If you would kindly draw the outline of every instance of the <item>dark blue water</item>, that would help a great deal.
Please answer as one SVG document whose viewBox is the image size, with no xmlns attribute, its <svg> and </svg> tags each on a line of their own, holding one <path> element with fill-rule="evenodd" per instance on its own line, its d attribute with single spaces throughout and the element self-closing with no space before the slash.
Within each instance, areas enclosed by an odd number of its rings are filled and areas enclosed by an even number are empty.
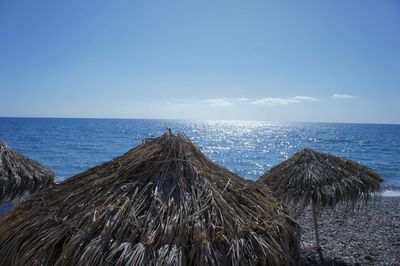
<svg viewBox="0 0 400 266">
<path fill-rule="evenodd" d="M 216 162 L 249 179 L 256 179 L 264 172 L 304 147 L 308 147 L 353 159 L 373 168 L 382 174 L 385 179 L 385 185 L 400 188 L 400 125 L 346 124 L 306 123 L 289 123 L 247 122 L 157 120 L 78 119 L 7 118 L 0 118 L 0 141 L 8 143 L 17 150 L 38 161 L 55 172 L 58 181 L 62 180 L 121 154 L 136 145 L 140 144 L 143 139 L 152 135 L 156 136 L 162 134 L 167 127 L 176 132 L 183 132 L 187 135 L 200 147 L 203 152 Z"/>
</svg>

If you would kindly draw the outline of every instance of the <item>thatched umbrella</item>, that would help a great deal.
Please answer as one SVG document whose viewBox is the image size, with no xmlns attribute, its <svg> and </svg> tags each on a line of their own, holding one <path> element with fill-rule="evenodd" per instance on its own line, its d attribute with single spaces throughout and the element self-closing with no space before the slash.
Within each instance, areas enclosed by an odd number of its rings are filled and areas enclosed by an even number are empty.
<svg viewBox="0 0 400 266">
<path fill-rule="evenodd" d="M 311 206 L 314 221 L 317 249 L 322 259 L 322 255 L 319 240 L 318 226 L 317 221 L 317 208 L 332 207 L 339 203 L 350 204 L 347 206 L 353 206 L 360 200 L 366 203 L 372 194 L 380 192 L 380 183 L 384 180 L 381 176 L 373 170 L 354 161 L 308 149 L 303 149 L 292 157 L 271 169 L 257 180 L 267 185 L 279 197 L 290 205 L 300 213 L 307 206 Z"/>
<path fill-rule="evenodd" d="M 49 170 L 45 168 L 37 162 L 28 158 L 16 151 L 12 149 L 6 144 L 0 144 L 0 204 L 8 200 L 12 200 L 18 197 L 24 196 L 24 194 L 31 194 L 43 188 L 49 187 L 54 181 L 54 174 Z"/>
<path fill-rule="evenodd" d="M 168 132 L 158 138 L 150 139 L 119 157 L 75 176 L 56 186 L 53 190 L 37 194 L 0 220 L 0 257 L 7 264 L 29 265 L 36 263 L 43 265 L 226 265 L 279 265 L 295 263 L 298 252 L 297 225 L 288 215 L 285 207 L 275 199 L 271 192 L 254 182 L 247 182 L 228 170 L 213 163 L 191 142 L 183 135 L 174 135 Z"/>
</svg>

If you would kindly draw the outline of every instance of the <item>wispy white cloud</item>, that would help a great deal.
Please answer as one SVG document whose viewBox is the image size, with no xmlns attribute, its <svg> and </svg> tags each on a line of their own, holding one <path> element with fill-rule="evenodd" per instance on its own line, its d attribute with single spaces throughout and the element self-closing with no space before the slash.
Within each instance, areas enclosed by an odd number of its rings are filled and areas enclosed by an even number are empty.
<svg viewBox="0 0 400 266">
<path fill-rule="evenodd" d="M 176 108 L 181 108 L 188 107 L 192 106 L 190 104 L 182 103 L 178 103 L 166 102 L 165 105 L 169 107 Z"/>
<path fill-rule="evenodd" d="M 209 99 L 205 101 L 209 106 L 214 107 L 229 107 L 233 105 L 234 104 L 233 100 L 232 100 L 228 98 L 215 98 L 213 99 Z"/>
<path fill-rule="evenodd" d="M 236 100 L 239 102 L 247 102 L 251 100 L 248 98 L 237 98 Z"/>
<path fill-rule="evenodd" d="M 250 102 L 250 99 L 245 97 L 233 98 L 223 97 L 225 98 L 214 98 L 205 100 L 205 101 L 209 106 L 216 107 L 229 107 L 235 105 L 233 104 L 242 103 L 246 103 Z"/>
<path fill-rule="evenodd" d="M 318 99 L 313 97 L 307 96 L 296 96 L 291 99 L 293 99 L 301 102 L 308 101 L 318 101 Z"/>
<path fill-rule="evenodd" d="M 332 95 L 332 98 L 337 99 L 354 99 L 358 97 L 356 96 L 351 95 L 343 94 L 336 93 Z"/>
<path fill-rule="evenodd" d="M 210 107 L 230 107 L 237 104 L 238 105 L 250 104 L 261 105 L 286 105 L 294 103 L 313 102 L 319 100 L 313 97 L 307 96 L 294 96 L 296 97 L 278 98 L 274 98 L 270 97 L 257 99 L 245 98 L 247 97 L 231 98 L 227 97 L 213 98 L 200 101 L 189 101 L 189 103 L 183 103 L 165 102 L 165 106 L 176 108 L 180 108 L 194 106 L 200 106 L 205 104 Z"/>
<path fill-rule="evenodd" d="M 313 97 L 307 96 L 294 96 L 296 97 L 279 98 L 267 97 L 254 100 L 250 103 L 260 105 L 286 105 L 294 103 L 313 102 L 318 101 L 318 99 Z"/>
</svg>

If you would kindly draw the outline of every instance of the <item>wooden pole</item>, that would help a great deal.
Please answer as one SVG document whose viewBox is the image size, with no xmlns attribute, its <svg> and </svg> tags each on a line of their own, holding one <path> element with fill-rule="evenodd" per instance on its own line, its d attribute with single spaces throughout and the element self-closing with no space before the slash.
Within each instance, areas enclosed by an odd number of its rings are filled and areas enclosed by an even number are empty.
<svg viewBox="0 0 400 266">
<path fill-rule="evenodd" d="M 317 251 L 319 255 L 321 261 L 323 261 L 322 250 L 320 246 L 319 231 L 318 231 L 317 214 L 315 201 L 312 206 L 312 210 L 314 223 L 315 236 L 316 240 Z"/>
</svg>

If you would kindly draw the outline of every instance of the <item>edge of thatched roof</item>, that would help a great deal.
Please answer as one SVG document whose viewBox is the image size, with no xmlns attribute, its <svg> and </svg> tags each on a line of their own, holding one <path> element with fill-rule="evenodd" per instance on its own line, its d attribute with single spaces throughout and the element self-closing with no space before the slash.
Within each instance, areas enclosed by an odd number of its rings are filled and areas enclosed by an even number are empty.
<svg viewBox="0 0 400 266">
<path fill-rule="evenodd" d="M 373 196 L 379 196 L 381 185 L 383 178 L 374 170 L 366 166 L 352 160 L 326 153 L 316 151 L 309 148 L 305 148 L 281 163 L 273 167 L 259 178 L 257 182 L 265 184 L 281 198 L 292 205 L 303 209 L 314 202 L 317 206 L 324 207 L 328 206 L 333 207 L 339 203 L 347 203 L 353 206 L 359 201 L 366 203 Z"/>
<path fill-rule="evenodd" d="M 225 168 L 217 165 L 210 160 L 183 134 L 174 135 L 168 132 L 160 137 L 151 139 L 109 162 L 104 163 L 66 180 L 50 190 L 39 193 L 20 205 L 0 221 L 0 256 L 8 263 L 29 264 L 36 259 L 45 264 L 82 264 L 187 265 L 248 265 L 252 264 L 271 265 L 286 265 L 294 263 L 299 251 L 297 224 L 289 217 L 285 206 L 276 199 L 269 190 L 254 182 L 248 182 Z M 15 234 L 23 234 L 24 238 L 15 238 Z"/>
<path fill-rule="evenodd" d="M 54 182 L 54 173 L 43 166 L 38 162 L 27 157 L 13 149 L 8 145 L 4 143 L 0 143 L 0 203 L 18 198 L 19 197 L 26 197 L 26 194 L 32 194 L 43 188 L 50 187 Z"/>
</svg>

